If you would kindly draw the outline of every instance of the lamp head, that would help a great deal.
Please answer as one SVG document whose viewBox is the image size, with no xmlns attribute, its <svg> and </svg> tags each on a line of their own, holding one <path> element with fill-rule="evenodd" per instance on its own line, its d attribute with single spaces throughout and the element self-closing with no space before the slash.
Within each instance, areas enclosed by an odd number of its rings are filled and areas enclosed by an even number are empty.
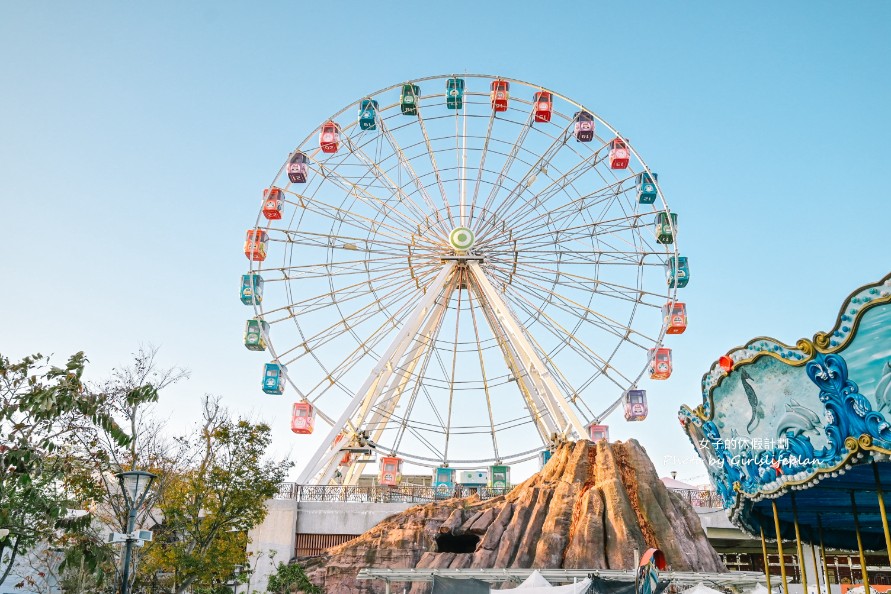
<svg viewBox="0 0 891 594">
<path fill-rule="evenodd" d="M 116 475 L 127 502 L 128 508 L 133 509 L 141 506 L 150 487 L 156 476 L 149 472 L 132 470 L 119 473 Z"/>
</svg>

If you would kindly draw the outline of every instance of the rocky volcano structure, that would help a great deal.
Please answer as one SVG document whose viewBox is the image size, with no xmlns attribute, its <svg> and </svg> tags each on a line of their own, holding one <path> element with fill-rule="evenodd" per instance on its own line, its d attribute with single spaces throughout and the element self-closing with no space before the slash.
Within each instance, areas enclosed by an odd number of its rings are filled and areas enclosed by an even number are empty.
<svg viewBox="0 0 891 594">
<path fill-rule="evenodd" d="M 354 580 L 359 568 L 573 568 L 632 569 L 636 548 L 641 554 L 650 547 L 662 549 L 671 568 L 680 571 L 727 571 L 707 540 L 695 511 L 684 501 L 664 487 L 644 449 L 635 440 L 614 443 L 581 441 L 562 446 L 539 474 L 535 475 L 503 497 L 481 501 L 475 496 L 417 506 L 390 517 L 356 539 L 331 549 L 306 564 L 310 579 L 330 594 L 354 594 L 383 591 L 384 584 L 376 580 Z M 414 594 L 429 591 L 429 585 L 419 582 L 407 585 Z M 391 591 L 400 591 L 404 584 L 391 584 Z"/>
</svg>

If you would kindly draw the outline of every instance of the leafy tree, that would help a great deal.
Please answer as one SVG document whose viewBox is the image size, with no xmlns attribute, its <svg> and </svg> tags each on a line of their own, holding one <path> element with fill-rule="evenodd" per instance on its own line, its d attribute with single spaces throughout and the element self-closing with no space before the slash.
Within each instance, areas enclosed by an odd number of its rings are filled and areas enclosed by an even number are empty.
<svg viewBox="0 0 891 594">
<path fill-rule="evenodd" d="M 81 435 L 91 433 L 97 426 L 117 446 L 126 446 L 131 439 L 105 410 L 106 398 L 85 389 L 82 379 L 86 358 L 82 352 L 71 356 L 64 367 L 50 366 L 48 358 L 36 354 L 15 363 L 0 354 L 0 585 L 5 581 L 17 557 L 30 550 L 39 543 L 49 541 L 59 532 L 78 532 L 90 524 L 90 514 L 75 516 L 73 512 L 81 508 L 83 501 L 98 494 L 91 476 L 90 450 L 78 447 Z M 151 390 L 145 387 L 144 393 L 149 394 Z"/>
<path fill-rule="evenodd" d="M 266 424 L 231 418 L 216 398 L 204 396 L 203 422 L 198 431 L 177 441 L 181 447 L 179 458 L 183 462 L 156 503 L 163 518 L 154 542 L 146 546 L 141 564 L 143 571 L 150 575 L 159 572 L 172 575 L 169 584 L 162 584 L 178 594 L 188 589 L 206 590 L 229 580 L 235 566 L 243 566 L 246 562 L 247 530 L 262 522 L 267 512 L 265 501 L 275 495 L 291 464 L 286 461 L 266 460 L 265 454 L 271 440 L 270 429 Z"/>
<path fill-rule="evenodd" d="M 294 591 L 298 591 L 307 594 L 322 594 L 322 589 L 311 582 L 302 566 L 296 563 L 292 563 L 288 564 L 280 562 L 275 573 L 271 574 L 268 579 L 267 592 L 275 594 L 289 594 Z"/>
<path fill-rule="evenodd" d="M 103 395 L 105 410 L 130 431 L 131 439 L 123 445 L 101 426 L 78 435 L 80 449 L 89 452 L 92 465 L 90 476 L 95 497 L 90 508 L 96 521 L 91 528 L 65 543 L 67 553 L 61 569 L 65 578 L 79 585 L 92 582 L 99 586 L 119 583 L 121 569 L 118 560 L 121 545 L 109 545 L 103 538 L 106 531 L 127 532 L 128 510 L 116 476 L 120 471 L 133 469 L 146 470 L 157 476 L 141 508 L 137 511 L 136 526 L 150 528 L 162 521 L 157 505 L 170 480 L 178 474 L 182 453 L 178 444 L 164 434 L 164 421 L 153 417 L 153 410 L 161 390 L 188 377 L 188 372 L 178 367 L 162 368 L 157 361 L 158 348 L 141 345 L 130 364 L 114 369 L 109 379 L 90 387 L 92 391 Z M 142 550 L 135 549 L 131 559 L 130 586 L 134 586 L 140 577 L 135 570 Z"/>
</svg>

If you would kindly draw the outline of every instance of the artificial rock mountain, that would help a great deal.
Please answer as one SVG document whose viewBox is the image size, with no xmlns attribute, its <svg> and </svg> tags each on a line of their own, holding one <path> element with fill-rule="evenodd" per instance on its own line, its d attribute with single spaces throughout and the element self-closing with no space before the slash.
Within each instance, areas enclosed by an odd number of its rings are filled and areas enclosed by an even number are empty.
<svg viewBox="0 0 891 594">
<path fill-rule="evenodd" d="M 707 540 L 695 511 L 683 500 L 663 486 L 646 452 L 635 440 L 614 443 L 582 441 L 563 445 L 540 472 L 502 497 L 481 501 L 476 497 L 453 499 L 417 506 L 387 518 L 366 533 L 307 562 L 308 577 L 328 594 L 355 594 L 385 591 L 381 580 L 355 580 L 359 568 L 590 568 L 631 569 L 636 549 L 641 553 L 651 547 L 662 549 L 671 568 L 680 571 L 727 571 Z M 391 592 L 407 587 L 415 594 L 429 591 L 429 585 L 418 581 L 413 584 L 391 584 Z M 474 552 L 444 552 L 447 548 Z"/>
</svg>

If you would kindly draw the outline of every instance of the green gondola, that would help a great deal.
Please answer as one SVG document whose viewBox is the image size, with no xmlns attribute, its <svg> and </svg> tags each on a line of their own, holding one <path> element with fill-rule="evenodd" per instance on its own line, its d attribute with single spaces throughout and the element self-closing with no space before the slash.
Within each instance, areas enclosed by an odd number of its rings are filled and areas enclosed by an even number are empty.
<svg viewBox="0 0 891 594">
<path fill-rule="evenodd" d="M 420 97 L 420 88 L 418 85 L 410 84 L 403 84 L 400 96 L 400 103 L 401 113 L 404 115 L 409 115 L 413 116 L 418 115 L 418 105 Z"/>
<path fill-rule="evenodd" d="M 259 351 L 265 351 L 267 347 L 267 342 L 266 338 L 269 332 L 269 324 L 263 320 L 258 318 L 247 320 L 244 335 L 244 345 L 248 350 Z"/>
<path fill-rule="evenodd" d="M 656 241 L 661 244 L 672 244 L 674 241 L 674 234 L 677 230 L 677 213 L 672 213 L 661 212 L 657 214 L 655 230 Z"/>
</svg>

